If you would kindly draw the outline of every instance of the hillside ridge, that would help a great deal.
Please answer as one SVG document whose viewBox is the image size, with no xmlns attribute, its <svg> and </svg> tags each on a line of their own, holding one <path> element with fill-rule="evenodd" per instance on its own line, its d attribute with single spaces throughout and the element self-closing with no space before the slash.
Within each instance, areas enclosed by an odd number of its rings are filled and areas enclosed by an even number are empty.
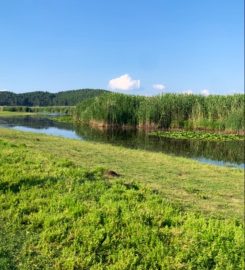
<svg viewBox="0 0 245 270">
<path fill-rule="evenodd" d="M 16 93 L 9 91 L 0 91 L 0 106 L 73 106 L 82 101 L 86 99 L 101 95 L 109 91 L 102 89 L 93 89 L 85 88 L 83 89 L 61 91 L 56 93 L 52 93 L 47 91 L 36 91 L 21 93 Z"/>
</svg>

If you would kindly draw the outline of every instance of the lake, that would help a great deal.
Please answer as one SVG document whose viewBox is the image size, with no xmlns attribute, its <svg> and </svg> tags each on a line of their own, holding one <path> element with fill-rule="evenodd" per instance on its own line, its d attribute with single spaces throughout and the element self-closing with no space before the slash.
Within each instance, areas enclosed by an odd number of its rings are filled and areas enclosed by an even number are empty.
<svg viewBox="0 0 245 270">
<path fill-rule="evenodd" d="M 123 130 L 113 129 L 103 130 L 94 128 L 87 126 L 80 126 L 72 124 L 57 122 L 44 116 L 23 116 L 19 117 L 8 117 L 0 118 L 0 127 L 11 128 L 18 130 L 34 132 L 39 133 L 43 133 L 49 135 L 60 136 L 68 138 L 105 143 L 109 143 L 114 145 L 118 145 L 131 148 L 148 150 L 149 151 L 162 152 L 167 154 L 186 157 L 197 160 L 204 163 L 240 168 L 244 168 L 244 142 L 242 141 L 219 142 L 191 140 L 179 140 L 167 138 L 161 138 L 148 136 L 147 132 L 140 130 Z"/>
</svg>

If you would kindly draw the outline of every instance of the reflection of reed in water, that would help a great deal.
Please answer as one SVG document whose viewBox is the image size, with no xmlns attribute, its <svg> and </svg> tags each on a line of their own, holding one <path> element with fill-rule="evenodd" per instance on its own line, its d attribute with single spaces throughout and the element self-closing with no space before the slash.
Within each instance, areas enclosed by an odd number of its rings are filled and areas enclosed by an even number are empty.
<svg viewBox="0 0 245 270">
<path fill-rule="evenodd" d="M 162 152 L 192 158 L 203 158 L 220 161 L 235 163 L 240 164 L 244 163 L 244 141 L 234 142 L 223 142 L 203 141 L 183 140 L 179 140 L 161 137 L 162 138 L 148 136 L 146 132 L 138 130 L 103 129 L 98 129 L 87 126 L 76 126 L 75 129 L 77 134 L 88 140 L 103 142 L 129 147 Z"/>
<path fill-rule="evenodd" d="M 1 120 L 6 122 L 5 123 L 5 124 L 9 124 L 12 126 L 22 126 L 31 128 L 40 129 L 54 127 L 60 128 L 68 130 L 73 130 L 73 125 L 69 123 L 56 122 L 51 119 L 53 118 L 48 118 L 44 116 L 43 117 L 37 116 L 18 116 L 14 117 L 7 117 L 3 119 L 0 119 L 0 124 L 1 122 Z"/>
<path fill-rule="evenodd" d="M 17 117 L 0 119 L 0 124 L 4 126 L 10 125 L 13 126 L 19 126 L 28 127 L 36 129 L 43 129 L 53 127 L 64 130 L 73 131 L 84 140 L 95 141 L 103 143 L 110 143 L 115 145 L 119 145 L 131 148 L 137 148 L 152 151 L 162 152 L 191 158 L 202 158 L 219 161 L 229 162 L 239 164 L 244 164 L 244 141 L 228 142 L 221 142 L 190 140 L 178 140 L 170 138 L 148 136 L 147 132 L 140 130 L 132 130 L 124 129 L 124 130 L 112 128 L 108 129 L 99 129 L 86 125 L 78 126 L 68 123 L 56 122 L 49 118 L 41 117 L 21 116 L 23 117 Z M 59 136 L 63 134 L 55 134 Z"/>
</svg>

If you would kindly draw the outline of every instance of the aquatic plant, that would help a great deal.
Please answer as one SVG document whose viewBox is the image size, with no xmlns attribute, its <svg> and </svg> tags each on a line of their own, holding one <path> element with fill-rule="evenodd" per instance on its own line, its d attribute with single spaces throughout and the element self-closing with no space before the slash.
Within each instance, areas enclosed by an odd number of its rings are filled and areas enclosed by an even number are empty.
<svg viewBox="0 0 245 270">
<path fill-rule="evenodd" d="M 103 95 L 87 100 L 77 105 L 75 114 L 77 119 L 80 121 L 89 123 L 94 122 L 101 123 L 105 125 L 110 125 L 125 126 L 130 125 L 136 127 L 140 127 L 160 129 L 174 129 L 178 128 L 187 129 L 201 129 L 240 132 L 244 132 L 244 95 L 240 94 L 227 96 L 213 95 L 206 97 L 199 95 L 171 94 L 166 94 L 150 97 L 135 96 L 112 93 L 108 93 Z"/>
<path fill-rule="evenodd" d="M 231 134 L 223 134 L 211 133 L 199 131 L 156 131 L 148 133 L 150 136 L 154 136 L 170 138 L 179 139 L 197 140 L 212 141 L 244 141 L 245 137 L 241 135 Z"/>
</svg>

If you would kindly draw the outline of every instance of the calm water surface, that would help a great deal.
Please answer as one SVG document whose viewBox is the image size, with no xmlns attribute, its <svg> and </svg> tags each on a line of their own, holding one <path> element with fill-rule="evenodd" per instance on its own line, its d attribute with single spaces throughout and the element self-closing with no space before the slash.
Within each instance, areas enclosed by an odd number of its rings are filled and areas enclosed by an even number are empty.
<svg viewBox="0 0 245 270">
<path fill-rule="evenodd" d="M 78 126 L 71 124 L 56 122 L 49 118 L 41 117 L 22 116 L 22 117 L 11 117 L 0 118 L 0 126 L 18 130 L 35 132 L 75 139 L 100 142 L 124 146 L 126 147 L 166 153 L 168 154 L 186 157 L 194 159 L 204 163 L 208 163 L 223 166 L 229 166 L 233 167 L 244 168 L 244 142 L 211 142 L 203 141 L 181 140 L 166 138 L 160 138 L 149 136 L 144 131 L 128 130 L 101 130 L 85 126 Z"/>
</svg>

